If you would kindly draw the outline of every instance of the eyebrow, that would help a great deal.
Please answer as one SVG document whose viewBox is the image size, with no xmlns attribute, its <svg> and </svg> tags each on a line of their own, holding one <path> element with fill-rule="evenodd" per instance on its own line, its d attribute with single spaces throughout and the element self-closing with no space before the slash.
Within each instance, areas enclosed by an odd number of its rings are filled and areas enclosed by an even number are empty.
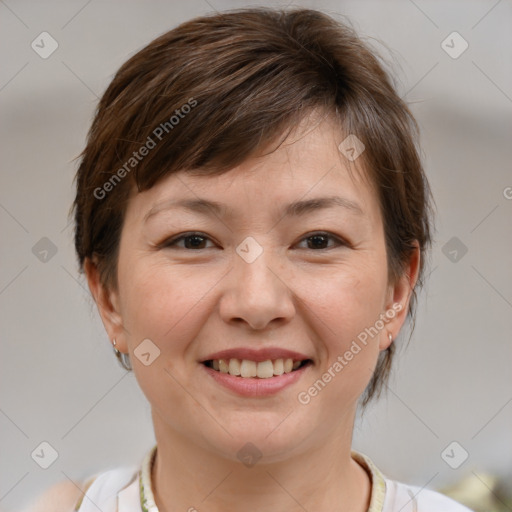
<svg viewBox="0 0 512 512">
<path fill-rule="evenodd" d="M 342 207 L 358 215 L 364 215 L 362 208 L 354 201 L 338 196 L 328 196 L 296 201 L 289 204 L 282 210 L 282 216 L 287 215 L 297 217 L 305 215 L 311 212 L 334 207 Z M 231 213 L 226 205 L 218 202 L 204 199 L 182 199 L 165 201 L 156 205 L 147 212 L 144 217 L 144 222 L 161 211 L 176 208 L 183 208 L 198 213 L 206 215 L 212 215 L 225 216 Z"/>
</svg>

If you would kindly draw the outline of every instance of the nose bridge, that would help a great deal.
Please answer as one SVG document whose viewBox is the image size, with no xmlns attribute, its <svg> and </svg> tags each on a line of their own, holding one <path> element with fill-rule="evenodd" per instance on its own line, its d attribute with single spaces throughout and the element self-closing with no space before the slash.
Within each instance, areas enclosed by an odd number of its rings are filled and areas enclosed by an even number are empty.
<svg viewBox="0 0 512 512">
<path fill-rule="evenodd" d="M 289 319 L 295 313 L 290 289 L 285 285 L 285 280 L 276 275 L 283 266 L 278 260 L 276 253 L 269 248 L 265 247 L 251 237 L 247 237 L 236 249 L 233 260 L 233 270 L 229 284 L 229 289 L 222 300 L 221 313 L 226 321 L 243 320 L 254 328 L 262 328 L 275 319 Z"/>
<path fill-rule="evenodd" d="M 252 291 L 267 290 L 270 288 L 274 288 L 276 276 L 272 266 L 276 266 L 276 259 L 272 253 L 272 251 L 269 247 L 264 248 L 258 244 L 258 246 L 250 242 L 243 242 L 237 249 L 237 254 L 234 259 L 234 268 L 237 280 L 241 287 L 246 287 L 248 292 Z"/>
</svg>

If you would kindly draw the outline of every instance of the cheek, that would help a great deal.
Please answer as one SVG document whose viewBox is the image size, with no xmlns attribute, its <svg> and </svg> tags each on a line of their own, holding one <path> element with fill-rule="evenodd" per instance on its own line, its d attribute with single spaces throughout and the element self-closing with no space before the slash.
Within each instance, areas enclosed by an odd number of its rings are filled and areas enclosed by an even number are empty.
<svg viewBox="0 0 512 512">
<path fill-rule="evenodd" d="M 328 278 L 307 280 L 303 284 L 302 297 L 306 300 L 309 308 L 316 313 L 325 326 L 326 332 L 330 334 L 327 338 L 333 340 L 334 345 L 345 342 L 349 338 L 356 336 L 364 329 L 373 325 L 384 311 L 387 282 L 384 265 L 374 263 L 367 265 L 342 269 L 338 272 L 330 270 Z"/>
<path fill-rule="evenodd" d="M 173 266 L 159 262 L 152 263 L 147 259 L 142 258 L 138 261 L 133 259 L 124 266 L 125 274 L 122 278 L 124 284 L 123 295 L 123 320 L 132 342 L 136 344 L 139 339 L 150 338 L 160 347 L 173 351 L 182 348 L 182 342 L 193 339 L 203 320 L 202 315 L 206 313 L 204 305 L 208 293 L 218 281 L 219 277 L 216 272 L 203 272 L 178 265 Z"/>
<path fill-rule="evenodd" d="M 205 296 L 218 280 L 203 273 L 193 272 L 180 266 L 173 266 L 150 262 L 148 258 L 142 258 L 138 261 L 134 259 L 124 264 L 123 317 L 130 351 L 137 358 L 137 348 L 142 340 L 149 339 L 158 347 L 159 354 L 148 367 L 135 360 L 132 366 L 138 383 L 151 404 L 158 410 L 165 411 L 170 402 L 177 408 L 191 406 L 187 395 L 179 383 L 185 382 L 187 375 L 183 360 L 187 358 L 188 348 L 197 335 L 208 314 L 204 305 Z M 181 428 L 178 421 L 174 428 Z"/>
<path fill-rule="evenodd" d="M 322 351 L 319 369 L 323 372 L 322 382 L 330 383 L 324 396 L 326 400 L 357 400 L 371 378 L 379 352 L 379 336 L 386 336 L 386 331 L 381 329 L 380 314 L 384 313 L 387 278 L 385 266 L 377 261 L 375 263 L 344 269 L 332 274 L 329 279 L 322 279 L 320 283 L 312 280 L 307 283 L 307 307 L 315 314 L 311 318 L 316 318 L 314 330 L 316 335 L 322 338 Z"/>
</svg>

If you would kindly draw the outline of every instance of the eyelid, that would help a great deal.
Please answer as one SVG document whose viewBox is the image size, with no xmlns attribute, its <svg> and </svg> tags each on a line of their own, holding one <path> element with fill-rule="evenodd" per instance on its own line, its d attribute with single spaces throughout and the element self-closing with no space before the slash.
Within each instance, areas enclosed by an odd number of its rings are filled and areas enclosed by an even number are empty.
<svg viewBox="0 0 512 512">
<path fill-rule="evenodd" d="M 349 247 L 350 245 L 348 241 L 342 237 L 334 234 L 328 231 L 314 231 L 316 232 L 311 232 L 304 235 L 300 238 L 299 243 L 312 237 L 317 236 L 325 236 L 330 239 L 337 241 L 337 246 L 320 249 L 311 249 L 307 248 L 307 249 L 315 252 L 319 252 L 324 251 L 335 248 L 338 246 L 344 246 Z"/>
<path fill-rule="evenodd" d="M 301 238 L 295 243 L 292 245 L 296 245 L 306 240 L 315 236 L 325 236 L 329 239 L 333 240 L 338 244 L 333 247 L 331 247 L 316 249 L 304 248 L 307 250 L 318 252 L 324 251 L 341 246 L 349 247 L 350 243 L 344 238 L 327 231 L 314 231 L 301 236 Z M 166 239 L 157 246 L 158 249 L 176 247 L 176 244 L 182 240 L 189 237 L 196 236 L 206 239 L 206 240 L 216 244 L 216 243 L 210 236 L 205 233 L 196 231 L 191 231 L 178 234 L 172 237 Z M 198 251 L 207 249 L 208 248 L 196 249 L 179 248 L 189 251 Z"/>
<path fill-rule="evenodd" d="M 194 231 L 184 232 L 168 238 L 163 241 L 157 245 L 157 249 L 175 247 L 178 242 L 184 239 L 189 237 L 196 236 L 203 238 L 207 240 L 215 243 L 213 239 L 208 235 L 202 232 Z M 192 252 L 194 249 L 188 249 L 179 247 L 181 249 L 188 250 Z M 195 249 L 197 251 L 205 249 Z"/>
</svg>

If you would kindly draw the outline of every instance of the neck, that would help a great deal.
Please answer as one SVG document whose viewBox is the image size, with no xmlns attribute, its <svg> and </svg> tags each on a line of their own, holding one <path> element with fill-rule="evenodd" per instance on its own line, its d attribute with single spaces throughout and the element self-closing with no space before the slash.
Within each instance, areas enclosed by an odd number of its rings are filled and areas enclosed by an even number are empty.
<svg viewBox="0 0 512 512">
<path fill-rule="evenodd" d="M 371 488 L 369 476 L 363 468 L 351 458 L 351 436 L 353 419 L 347 434 L 347 426 L 333 433 L 330 443 L 323 441 L 309 449 L 278 462 L 264 464 L 259 462 L 249 468 L 220 454 L 199 446 L 184 435 L 167 427 L 157 415 L 153 413 L 153 420 L 158 448 L 152 474 L 152 483 L 155 502 L 160 512 L 170 512 L 174 510 L 184 510 L 194 512 L 207 508 L 210 512 L 230 512 L 249 508 L 263 512 L 278 511 L 295 512 L 338 511 L 342 505 L 345 512 L 367 512 L 370 502 Z"/>
</svg>

